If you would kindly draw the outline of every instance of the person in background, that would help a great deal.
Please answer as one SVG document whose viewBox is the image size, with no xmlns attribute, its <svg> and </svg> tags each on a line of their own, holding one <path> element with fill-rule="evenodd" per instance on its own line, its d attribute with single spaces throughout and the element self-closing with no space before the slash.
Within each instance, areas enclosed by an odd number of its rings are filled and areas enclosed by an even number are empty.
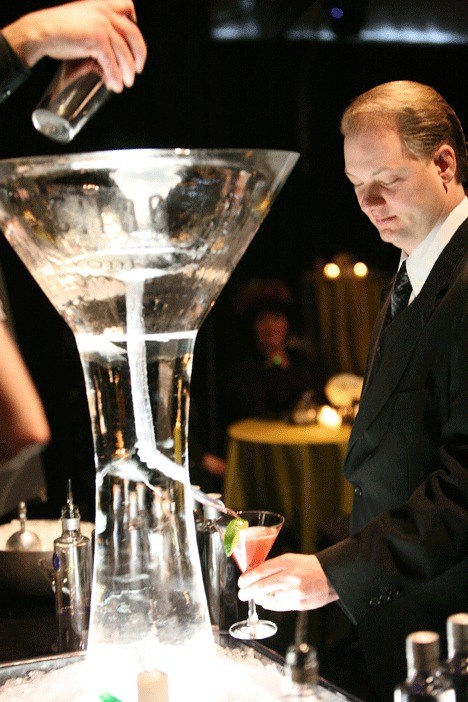
<svg viewBox="0 0 468 702">
<path fill-rule="evenodd" d="M 196 353 L 197 371 L 193 375 L 190 416 L 190 470 L 193 482 L 199 482 L 206 491 L 222 492 L 226 463 L 226 429 L 232 422 L 249 417 L 289 417 L 297 403 L 307 392 L 307 402 L 323 401 L 323 378 L 305 351 L 300 346 L 293 332 L 293 308 L 291 291 L 283 282 L 275 279 L 253 279 L 246 283 L 238 296 L 232 319 L 233 336 L 239 339 L 239 343 L 232 346 L 215 379 L 199 373 L 201 365 L 206 369 L 210 364 Z M 206 398 L 208 387 L 216 396 Z"/>
<path fill-rule="evenodd" d="M 117 93 L 134 84 L 135 74 L 142 72 L 146 58 L 146 43 L 136 23 L 135 9 L 131 0 L 78 0 L 70 3 L 26 14 L 2 29 L 0 33 L 0 103 L 24 82 L 40 59 L 46 56 L 60 60 L 90 58 L 100 66 L 107 87 Z M 6 322 L 4 312 L 0 301 L 0 469 L 9 470 L 21 466 L 33 454 L 50 441 L 50 430 L 41 401 Z"/>
<path fill-rule="evenodd" d="M 50 440 L 50 431 L 42 404 L 19 350 L 6 323 L 4 314 L 0 302 L 0 463 L 0 470 L 8 470 L 22 464 L 32 455 L 42 449 Z"/>
<path fill-rule="evenodd" d="M 295 342 L 292 329 L 293 310 L 291 292 L 280 280 L 253 281 L 244 293 L 242 306 L 246 330 L 247 350 L 236 359 L 226 377 L 225 402 L 228 423 L 249 417 L 288 417 L 306 392 L 310 402 L 322 400 L 324 380 L 321 373 L 314 365 L 306 353 Z"/>
<path fill-rule="evenodd" d="M 351 434 L 344 471 L 355 493 L 349 537 L 314 555 L 284 554 L 239 577 L 240 597 L 274 610 L 316 609 L 336 600 L 357 629 L 375 686 L 374 701 L 391 702 L 395 685 L 406 677 L 405 638 L 412 631 L 425 629 L 438 631 L 444 642 L 446 617 L 455 612 L 468 610 L 468 362 L 467 297 L 468 203 L 463 184 L 467 178 L 466 142 L 459 119 L 447 102 L 431 87 L 408 81 L 397 81 L 375 87 L 354 100 L 344 113 L 340 127 L 344 136 L 345 171 L 354 188 L 359 205 L 377 229 L 382 240 L 401 250 L 400 268 L 393 287 L 388 291 L 374 329 L 359 409 Z"/>
</svg>

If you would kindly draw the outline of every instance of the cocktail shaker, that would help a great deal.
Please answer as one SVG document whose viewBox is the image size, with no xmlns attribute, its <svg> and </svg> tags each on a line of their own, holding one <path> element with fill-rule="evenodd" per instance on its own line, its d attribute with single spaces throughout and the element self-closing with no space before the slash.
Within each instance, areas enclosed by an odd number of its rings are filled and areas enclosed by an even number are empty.
<svg viewBox="0 0 468 702">
<path fill-rule="evenodd" d="M 42 547 L 41 542 L 38 536 L 27 528 L 27 507 L 25 501 L 20 501 L 18 509 L 18 514 L 20 522 L 20 529 L 12 534 L 7 541 L 5 546 L 6 550 L 17 551 L 41 551 Z"/>
<path fill-rule="evenodd" d="M 227 556 L 224 549 L 221 531 L 217 525 L 217 521 L 220 515 L 219 510 L 209 505 L 203 504 L 203 520 L 197 521 L 196 525 L 197 531 L 197 540 L 200 556 L 202 572 L 211 624 L 221 631 L 227 631 L 231 625 L 238 619 L 238 610 L 237 585 L 238 571 L 232 558 Z M 219 494 L 211 493 L 209 497 L 222 498 Z"/>
</svg>

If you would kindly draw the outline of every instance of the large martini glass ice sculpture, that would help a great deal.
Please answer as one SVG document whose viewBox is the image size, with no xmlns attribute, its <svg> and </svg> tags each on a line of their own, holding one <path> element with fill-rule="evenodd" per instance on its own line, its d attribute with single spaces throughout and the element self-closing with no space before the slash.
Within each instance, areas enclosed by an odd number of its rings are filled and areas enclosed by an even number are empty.
<svg viewBox="0 0 468 702">
<path fill-rule="evenodd" d="M 210 699 L 210 692 L 200 673 L 214 648 L 198 558 L 187 467 L 188 407 L 192 357 L 197 330 L 268 211 L 296 161 L 298 154 L 275 151 L 130 150 L 8 160 L 0 163 L 0 224 L 6 237 L 38 283 L 74 332 L 85 376 L 94 441 L 96 470 L 96 544 L 88 655 L 93 670 L 95 698 L 105 693 L 127 701 L 135 700 L 137 671 L 156 667 L 168 673 L 170 700 L 182 699 L 178 684 L 189 679 L 191 699 Z"/>
</svg>

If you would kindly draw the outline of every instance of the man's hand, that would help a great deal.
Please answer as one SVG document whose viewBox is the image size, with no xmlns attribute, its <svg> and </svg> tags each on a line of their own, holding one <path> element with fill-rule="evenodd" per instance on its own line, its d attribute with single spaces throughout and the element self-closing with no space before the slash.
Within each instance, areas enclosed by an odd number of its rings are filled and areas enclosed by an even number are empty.
<svg viewBox="0 0 468 702">
<path fill-rule="evenodd" d="M 203 468 L 213 475 L 223 477 L 226 471 L 226 461 L 223 459 L 211 453 L 208 453 L 203 456 L 202 462 Z"/>
<path fill-rule="evenodd" d="M 77 0 L 63 5 L 38 11 L 25 15 L 2 30 L 5 38 L 23 63 L 32 68 L 44 55 L 60 60 L 91 58 L 100 66 L 106 86 L 115 92 L 121 92 L 124 86 L 129 87 L 133 85 L 136 73 L 142 72 L 146 58 L 146 44 L 136 22 L 136 15 L 132 0 Z"/>
<path fill-rule="evenodd" d="M 269 610 L 283 611 L 316 609 L 338 599 L 338 595 L 328 581 L 324 572 L 316 556 L 289 553 L 268 560 L 256 568 L 243 574 L 239 579 L 239 599 L 246 601 L 252 598 L 258 604 Z"/>
</svg>

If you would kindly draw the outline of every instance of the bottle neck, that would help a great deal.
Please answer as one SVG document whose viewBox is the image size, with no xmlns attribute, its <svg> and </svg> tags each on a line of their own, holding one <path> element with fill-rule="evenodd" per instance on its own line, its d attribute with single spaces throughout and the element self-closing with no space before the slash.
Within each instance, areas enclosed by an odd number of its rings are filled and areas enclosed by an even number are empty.
<svg viewBox="0 0 468 702">
<path fill-rule="evenodd" d="M 291 645 L 286 652 L 284 671 L 285 676 L 294 684 L 305 688 L 309 687 L 313 687 L 318 684 L 319 672 L 317 657 L 315 648 L 306 643 L 302 643 L 297 645 Z"/>
<path fill-rule="evenodd" d="M 408 677 L 412 678 L 418 675 L 430 675 L 436 671 L 440 664 L 440 648 L 439 637 L 436 632 L 426 631 L 417 631 L 407 637 L 406 646 L 406 650 L 408 670 Z"/>
<path fill-rule="evenodd" d="M 67 533 L 74 532 L 80 534 L 80 519 L 75 517 L 73 518 L 68 518 L 64 517 L 62 520 L 62 527 L 63 533 Z"/>
<path fill-rule="evenodd" d="M 448 618 L 447 623 L 448 658 L 451 659 L 457 656 L 468 656 L 468 613 L 461 613 L 452 615 Z"/>
</svg>

